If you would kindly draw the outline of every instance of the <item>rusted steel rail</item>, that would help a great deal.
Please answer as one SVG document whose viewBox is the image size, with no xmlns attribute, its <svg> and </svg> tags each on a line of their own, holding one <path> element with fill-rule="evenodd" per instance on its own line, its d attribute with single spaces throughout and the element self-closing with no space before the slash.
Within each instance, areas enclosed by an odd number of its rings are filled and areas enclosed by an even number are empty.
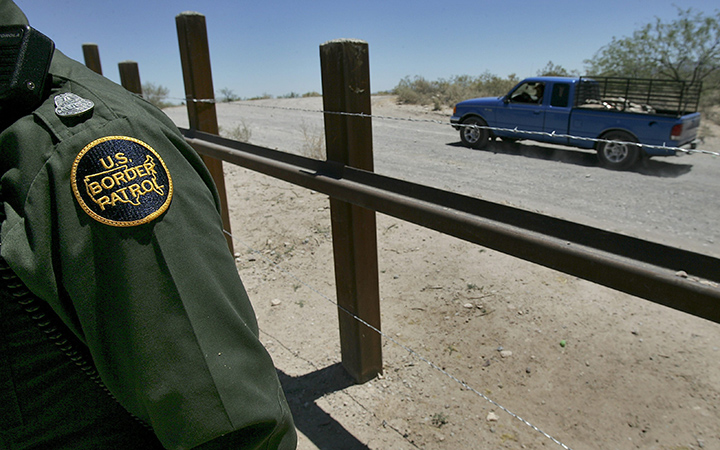
<svg viewBox="0 0 720 450">
<path fill-rule="evenodd" d="M 191 130 L 183 130 L 187 141 L 199 152 L 327 195 L 334 198 L 426 227 L 513 256 L 572 275 L 672 308 L 715 322 L 720 324 L 720 288 L 716 287 L 720 280 L 720 259 L 587 226 L 556 218 L 400 180 L 330 162 L 314 160 Z M 678 276 L 679 270 L 691 277 Z M 695 276 L 710 282 L 698 282 Z"/>
</svg>

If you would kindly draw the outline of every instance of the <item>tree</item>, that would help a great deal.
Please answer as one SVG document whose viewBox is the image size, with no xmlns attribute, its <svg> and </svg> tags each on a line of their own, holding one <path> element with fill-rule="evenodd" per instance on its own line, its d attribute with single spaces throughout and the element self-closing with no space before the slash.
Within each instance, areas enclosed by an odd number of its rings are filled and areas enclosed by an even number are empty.
<svg viewBox="0 0 720 450">
<path fill-rule="evenodd" d="M 240 99 L 234 92 L 234 91 L 228 88 L 224 88 L 220 90 L 220 92 L 223 98 L 222 99 L 223 102 L 231 102 L 236 101 Z"/>
<path fill-rule="evenodd" d="M 169 89 L 165 87 L 160 85 L 156 85 L 148 82 L 143 84 L 142 88 L 143 92 L 143 98 L 159 108 L 163 108 L 169 106 L 169 104 L 166 100 L 169 94 Z"/>
<path fill-rule="evenodd" d="M 619 39 L 613 38 L 612 42 L 600 49 L 592 59 L 585 61 L 589 73 L 595 75 L 636 77 L 641 78 L 660 78 L 690 82 L 710 82 L 703 89 L 717 89 L 720 69 L 720 12 L 716 12 L 714 16 L 707 16 L 690 8 L 686 10 L 678 8 L 678 19 L 665 24 L 659 18 L 634 32 L 632 36 Z"/>
<path fill-rule="evenodd" d="M 575 73 L 570 72 L 560 65 L 555 65 L 552 61 L 548 61 L 547 65 L 542 69 L 537 72 L 537 76 L 571 76 Z"/>
</svg>

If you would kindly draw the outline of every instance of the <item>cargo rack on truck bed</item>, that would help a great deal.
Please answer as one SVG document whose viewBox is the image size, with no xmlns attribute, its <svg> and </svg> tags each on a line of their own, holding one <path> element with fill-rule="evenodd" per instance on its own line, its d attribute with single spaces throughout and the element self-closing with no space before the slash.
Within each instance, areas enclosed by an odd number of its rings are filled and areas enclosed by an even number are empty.
<svg viewBox="0 0 720 450">
<path fill-rule="evenodd" d="M 696 112 L 698 108 L 702 84 L 698 83 L 689 84 L 683 81 L 614 77 L 580 77 L 575 107 L 596 107 L 606 109 L 633 112 L 639 112 L 678 116 Z"/>
</svg>

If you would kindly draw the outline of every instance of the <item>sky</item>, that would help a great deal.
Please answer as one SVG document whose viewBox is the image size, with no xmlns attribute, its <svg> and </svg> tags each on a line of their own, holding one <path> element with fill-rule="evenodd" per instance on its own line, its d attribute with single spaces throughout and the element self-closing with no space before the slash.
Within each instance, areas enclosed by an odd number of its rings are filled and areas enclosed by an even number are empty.
<svg viewBox="0 0 720 450">
<path fill-rule="evenodd" d="M 615 37 L 622 38 L 658 18 L 667 23 L 678 16 L 678 0 L 538 0 L 533 2 L 516 0 L 474 0 L 465 2 L 372 0 L 353 1 L 197 0 L 15 0 L 28 17 L 31 25 L 54 40 L 56 47 L 71 58 L 83 62 L 82 44 L 93 43 L 98 45 L 104 75 L 119 84 L 118 62 L 129 61 L 138 62 L 141 80 L 170 88 L 170 97 L 178 103 L 184 95 L 175 17 L 185 11 L 196 11 L 206 16 L 214 90 L 219 98 L 221 89 L 229 89 L 242 99 L 264 95 L 279 96 L 321 91 L 319 48 L 324 42 L 342 38 L 362 39 L 369 44 L 371 90 L 375 92 L 392 90 L 402 78 L 420 76 L 428 80 L 446 79 L 460 75 L 476 76 L 487 72 L 503 77 L 514 74 L 521 78 L 534 75 L 550 61 L 571 71 L 585 72 L 584 62 Z M 683 0 L 679 6 L 712 15 L 720 8 L 715 0 Z"/>
</svg>

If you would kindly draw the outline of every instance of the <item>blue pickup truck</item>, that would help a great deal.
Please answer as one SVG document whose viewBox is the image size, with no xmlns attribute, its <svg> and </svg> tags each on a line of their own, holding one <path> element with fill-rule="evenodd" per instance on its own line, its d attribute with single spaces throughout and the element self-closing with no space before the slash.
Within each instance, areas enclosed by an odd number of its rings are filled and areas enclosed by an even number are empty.
<svg viewBox="0 0 720 450">
<path fill-rule="evenodd" d="M 497 98 L 479 98 L 462 101 L 456 105 L 450 121 L 459 132 L 463 144 L 472 148 L 484 148 L 495 138 L 511 141 L 524 139 L 596 150 L 602 167 L 617 170 L 628 170 L 646 157 L 675 155 L 677 150 L 651 147 L 694 147 L 700 122 L 700 113 L 697 112 L 701 87 L 673 81 L 604 77 L 535 77 L 523 80 L 505 95 Z"/>
</svg>

